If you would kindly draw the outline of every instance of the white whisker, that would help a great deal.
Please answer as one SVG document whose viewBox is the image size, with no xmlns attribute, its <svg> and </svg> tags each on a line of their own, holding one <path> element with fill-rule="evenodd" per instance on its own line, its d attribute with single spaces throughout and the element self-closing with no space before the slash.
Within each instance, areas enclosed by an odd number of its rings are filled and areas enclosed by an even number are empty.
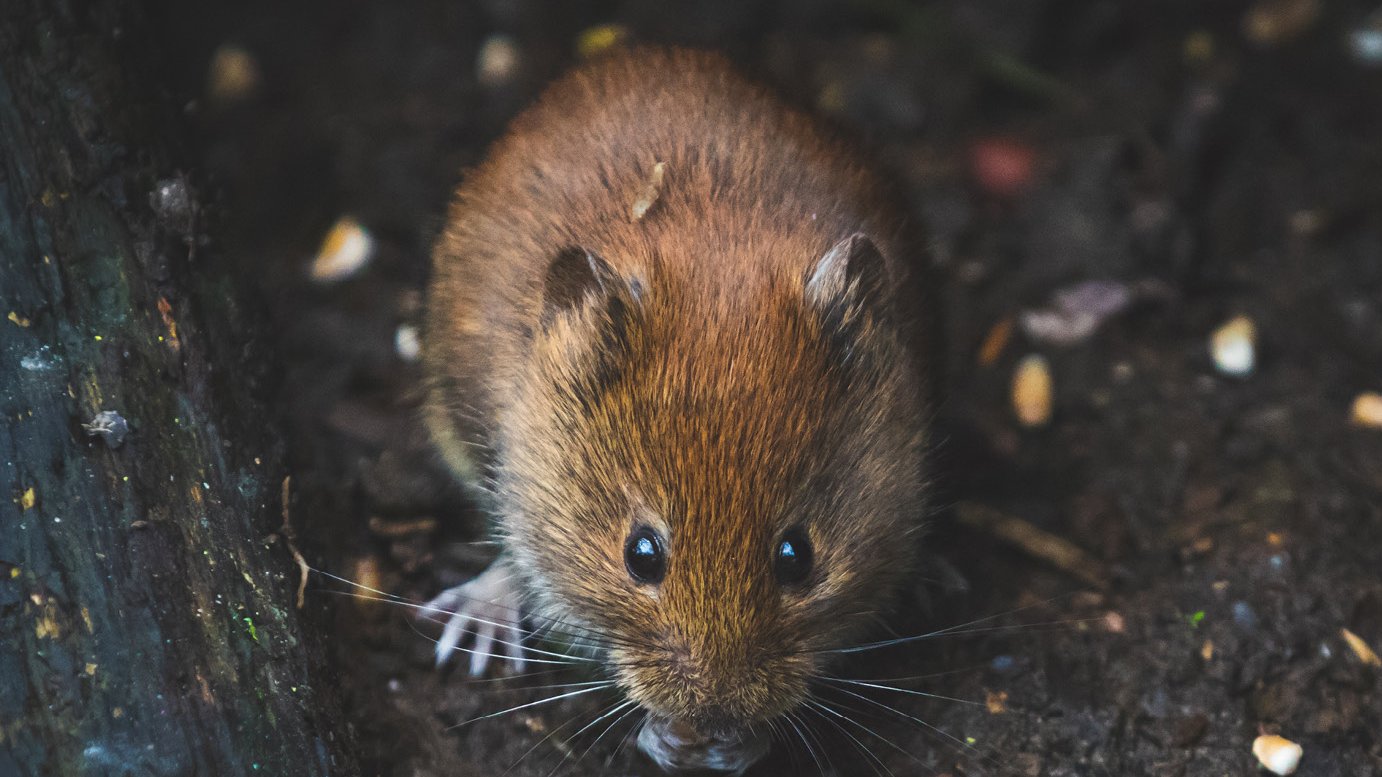
<svg viewBox="0 0 1382 777">
<path fill-rule="evenodd" d="M 884 703 L 847 689 L 837 688 L 836 690 L 862 700 L 868 703 L 879 707 L 893 714 L 918 724 L 937 735 L 949 741 L 960 750 L 968 752 L 976 756 L 980 761 L 993 768 L 997 768 L 1000 772 L 1013 773 L 1012 771 L 1003 767 L 994 754 L 984 752 L 974 745 L 947 732 L 935 725 L 915 716 L 904 712 Z"/>
<path fill-rule="evenodd" d="M 586 688 L 519 705 L 495 712 L 475 717 L 451 727 L 452 729 L 462 727 L 478 721 L 511 713 L 516 711 L 598 691 L 613 687 L 614 682 L 606 682 L 598 686 Z"/>
<path fill-rule="evenodd" d="M 604 765 L 606 769 L 608 768 L 623 750 L 633 733 L 639 730 L 646 722 L 650 713 L 640 707 L 635 709 L 643 712 L 643 716 L 641 720 L 635 722 L 621 739 L 620 743 L 606 760 Z"/>
<path fill-rule="evenodd" d="M 938 694 L 909 689 L 898 688 L 881 684 L 840 678 L 820 677 L 821 681 L 836 683 L 843 683 L 893 692 L 913 695 L 971 705 L 976 706 L 985 706 L 984 703 L 972 700 L 956 698 Z"/>
<path fill-rule="evenodd" d="M 859 752 L 865 756 L 875 774 L 880 774 L 879 766 L 891 776 L 892 772 L 882 760 L 870 750 L 852 733 L 830 718 L 826 717 L 821 711 L 840 718 L 857 726 L 858 724 L 830 707 L 815 700 L 808 700 L 808 707 L 842 733 L 854 743 Z"/>
<path fill-rule="evenodd" d="M 822 777 L 827 777 L 827 773 L 824 765 L 816 751 L 801 728 L 806 724 L 803 720 L 800 726 L 792 713 L 788 713 L 782 717 L 792 728 L 815 763 Z"/>
<path fill-rule="evenodd" d="M 618 706 L 598 718 L 571 737 L 572 742 L 584 731 L 602 720 L 615 714 L 620 713 L 608 726 L 604 728 L 576 759 L 572 765 L 579 764 L 603 738 L 613 728 L 624 718 L 638 709 L 636 702 L 629 700 Z M 566 757 L 562 761 L 547 777 L 551 777 L 565 763 Z"/>
</svg>

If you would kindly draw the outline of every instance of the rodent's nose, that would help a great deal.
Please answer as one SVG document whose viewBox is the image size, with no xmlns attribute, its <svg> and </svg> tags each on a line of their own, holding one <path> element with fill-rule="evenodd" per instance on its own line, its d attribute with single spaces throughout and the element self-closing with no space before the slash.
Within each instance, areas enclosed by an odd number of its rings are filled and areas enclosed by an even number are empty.
<svg viewBox="0 0 1382 777">
<path fill-rule="evenodd" d="M 661 735 L 665 743 L 670 747 L 679 748 L 694 746 L 706 742 L 709 738 L 702 734 L 692 725 L 688 722 L 680 720 L 674 720 L 665 724 L 661 731 Z"/>
<path fill-rule="evenodd" d="M 741 773 L 767 753 L 770 745 L 767 739 L 744 730 L 706 734 L 688 721 L 662 718 L 650 718 L 638 735 L 639 748 L 665 770 L 708 770 Z"/>
</svg>

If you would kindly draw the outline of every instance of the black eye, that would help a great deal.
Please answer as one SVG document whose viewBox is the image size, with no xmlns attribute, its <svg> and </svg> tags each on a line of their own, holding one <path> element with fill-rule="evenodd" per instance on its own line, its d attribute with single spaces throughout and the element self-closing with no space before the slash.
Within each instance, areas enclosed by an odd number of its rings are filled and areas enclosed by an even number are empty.
<svg viewBox="0 0 1382 777">
<path fill-rule="evenodd" d="M 783 585 L 793 585 L 801 583 L 810 573 L 813 554 L 812 547 L 804 529 L 796 527 L 787 531 L 778 542 L 774 557 L 774 572 L 779 583 Z"/>
<path fill-rule="evenodd" d="M 646 526 L 640 526 L 635 528 L 626 541 L 625 550 L 626 568 L 633 579 L 639 583 L 654 584 L 660 583 L 666 573 L 666 560 L 662 540 L 654 530 Z"/>
</svg>

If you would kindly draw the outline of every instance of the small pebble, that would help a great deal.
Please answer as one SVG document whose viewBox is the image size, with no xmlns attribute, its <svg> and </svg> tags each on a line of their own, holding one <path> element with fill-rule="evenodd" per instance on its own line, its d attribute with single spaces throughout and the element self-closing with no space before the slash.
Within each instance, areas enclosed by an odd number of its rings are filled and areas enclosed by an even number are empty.
<svg viewBox="0 0 1382 777">
<path fill-rule="evenodd" d="M 222 105 L 243 101 L 253 96 L 258 89 L 261 81 L 260 69 L 256 59 L 249 51 L 231 44 L 221 45 L 214 53 L 209 68 L 207 87 L 207 93 L 212 103 Z"/>
<path fill-rule="evenodd" d="M 1119 613 L 1115 611 L 1110 611 L 1104 614 L 1103 623 L 1105 630 L 1110 633 L 1121 634 L 1126 631 L 1126 624 L 1123 616 Z"/>
<path fill-rule="evenodd" d="M 1004 691 L 991 691 L 986 691 L 985 705 L 990 715 L 997 715 L 1007 713 L 1008 692 Z"/>
<path fill-rule="evenodd" d="M 395 350 L 398 356 L 405 361 L 412 362 L 416 361 L 420 355 L 420 336 L 417 326 L 410 324 L 401 324 L 395 332 Z"/>
<path fill-rule="evenodd" d="M 186 178 L 179 176 L 159 181 L 149 196 L 150 205 L 166 228 L 181 234 L 191 233 L 196 228 L 197 207 L 196 196 Z"/>
<path fill-rule="evenodd" d="M 374 239 L 353 217 L 346 216 L 339 219 L 326 236 L 311 266 L 311 278 L 323 282 L 335 281 L 350 277 L 363 268 L 374 252 Z"/>
<path fill-rule="evenodd" d="M 1351 32 L 1349 36 L 1350 47 L 1354 58 L 1361 63 L 1374 67 L 1382 64 L 1382 30 L 1372 29 L 1359 29 Z"/>
<path fill-rule="evenodd" d="M 1049 422 L 1052 413 L 1053 393 L 1053 383 L 1048 361 L 1039 354 L 1033 354 L 1024 358 L 1018 365 L 1014 375 L 1012 386 L 1012 403 L 1019 422 L 1029 428 L 1042 426 Z"/>
<path fill-rule="evenodd" d="M 1255 352 L 1256 328 L 1253 320 L 1245 316 L 1237 316 L 1223 325 L 1211 336 L 1211 352 L 1216 366 L 1221 373 L 1236 377 L 1243 377 L 1252 373 L 1255 365 Z"/>
<path fill-rule="evenodd" d="M 1255 630 L 1258 624 L 1258 619 L 1254 609 L 1247 602 L 1239 600 L 1232 605 L 1233 620 L 1237 625 L 1246 630 L 1251 631 Z"/>
<path fill-rule="evenodd" d="M 1252 751 L 1262 767 L 1278 775 L 1289 775 L 1295 772 L 1304 752 L 1301 746 L 1278 735 L 1261 735 L 1254 740 Z"/>
<path fill-rule="evenodd" d="M 497 87 L 508 83 L 518 71 L 521 58 L 520 50 L 513 38 L 505 35 L 492 35 L 482 44 L 477 57 L 477 78 L 480 83 L 489 87 Z"/>
<path fill-rule="evenodd" d="M 1004 654 L 996 656 L 991 660 L 990 665 L 993 670 L 1002 673 L 1010 672 L 1017 668 L 1017 662 L 1013 656 Z"/>
<path fill-rule="evenodd" d="M 122 444 L 129 431 L 129 424 L 117 411 L 105 410 L 97 413 L 89 422 L 82 425 L 88 436 L 98 436 L 102 438 L 109 449 L 116 449 Z"/>
<path fill-rule="evenodd" d="M 1369 428 L 1382 429 L 1382 394 L 1371 392 L 1365 392 L 1356 397 L 1352 406 L 1351 415 L 1353 423 Z"/>
<path fill-rule="evenodd" d="M 1360 64 L 1371 67 L 1382 66 L 1382 9 L 1371 14 L 1363 25 L 1350 31 L 1348 35 L 1348 43 L 1351 55 Z"/>
</svg>

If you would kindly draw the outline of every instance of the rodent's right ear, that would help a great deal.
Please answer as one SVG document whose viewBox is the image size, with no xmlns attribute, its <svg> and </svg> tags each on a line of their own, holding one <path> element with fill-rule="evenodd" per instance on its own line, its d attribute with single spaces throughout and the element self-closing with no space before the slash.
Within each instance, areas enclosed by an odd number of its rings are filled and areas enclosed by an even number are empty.
<svg viewBox="0 0 1382 777">
<path fill-rule="evenodd" d="M 561 250 L 553 259 L 549 266 L 544 281 L 541 323 L 545 326 L 558 316 L 579 306 L 588 298 L 600 298 L 611 294 L 623 282 L 606 261 L 593 252 L 579 246 L 572 246 Z"/>
<path fill-rule="evenodd" d="M 854 292 L 864 299 L 877 301 L 885 297 L 888 285 L 886 264 L 879 250 L 870 238 L 863 233 L 855 233 L 839 241 L 821 257 L 808 275 L 806 282 L 806 293 L 809 300 L 822 309 L 827 309 L 842 302 Z"/>
</svg>

